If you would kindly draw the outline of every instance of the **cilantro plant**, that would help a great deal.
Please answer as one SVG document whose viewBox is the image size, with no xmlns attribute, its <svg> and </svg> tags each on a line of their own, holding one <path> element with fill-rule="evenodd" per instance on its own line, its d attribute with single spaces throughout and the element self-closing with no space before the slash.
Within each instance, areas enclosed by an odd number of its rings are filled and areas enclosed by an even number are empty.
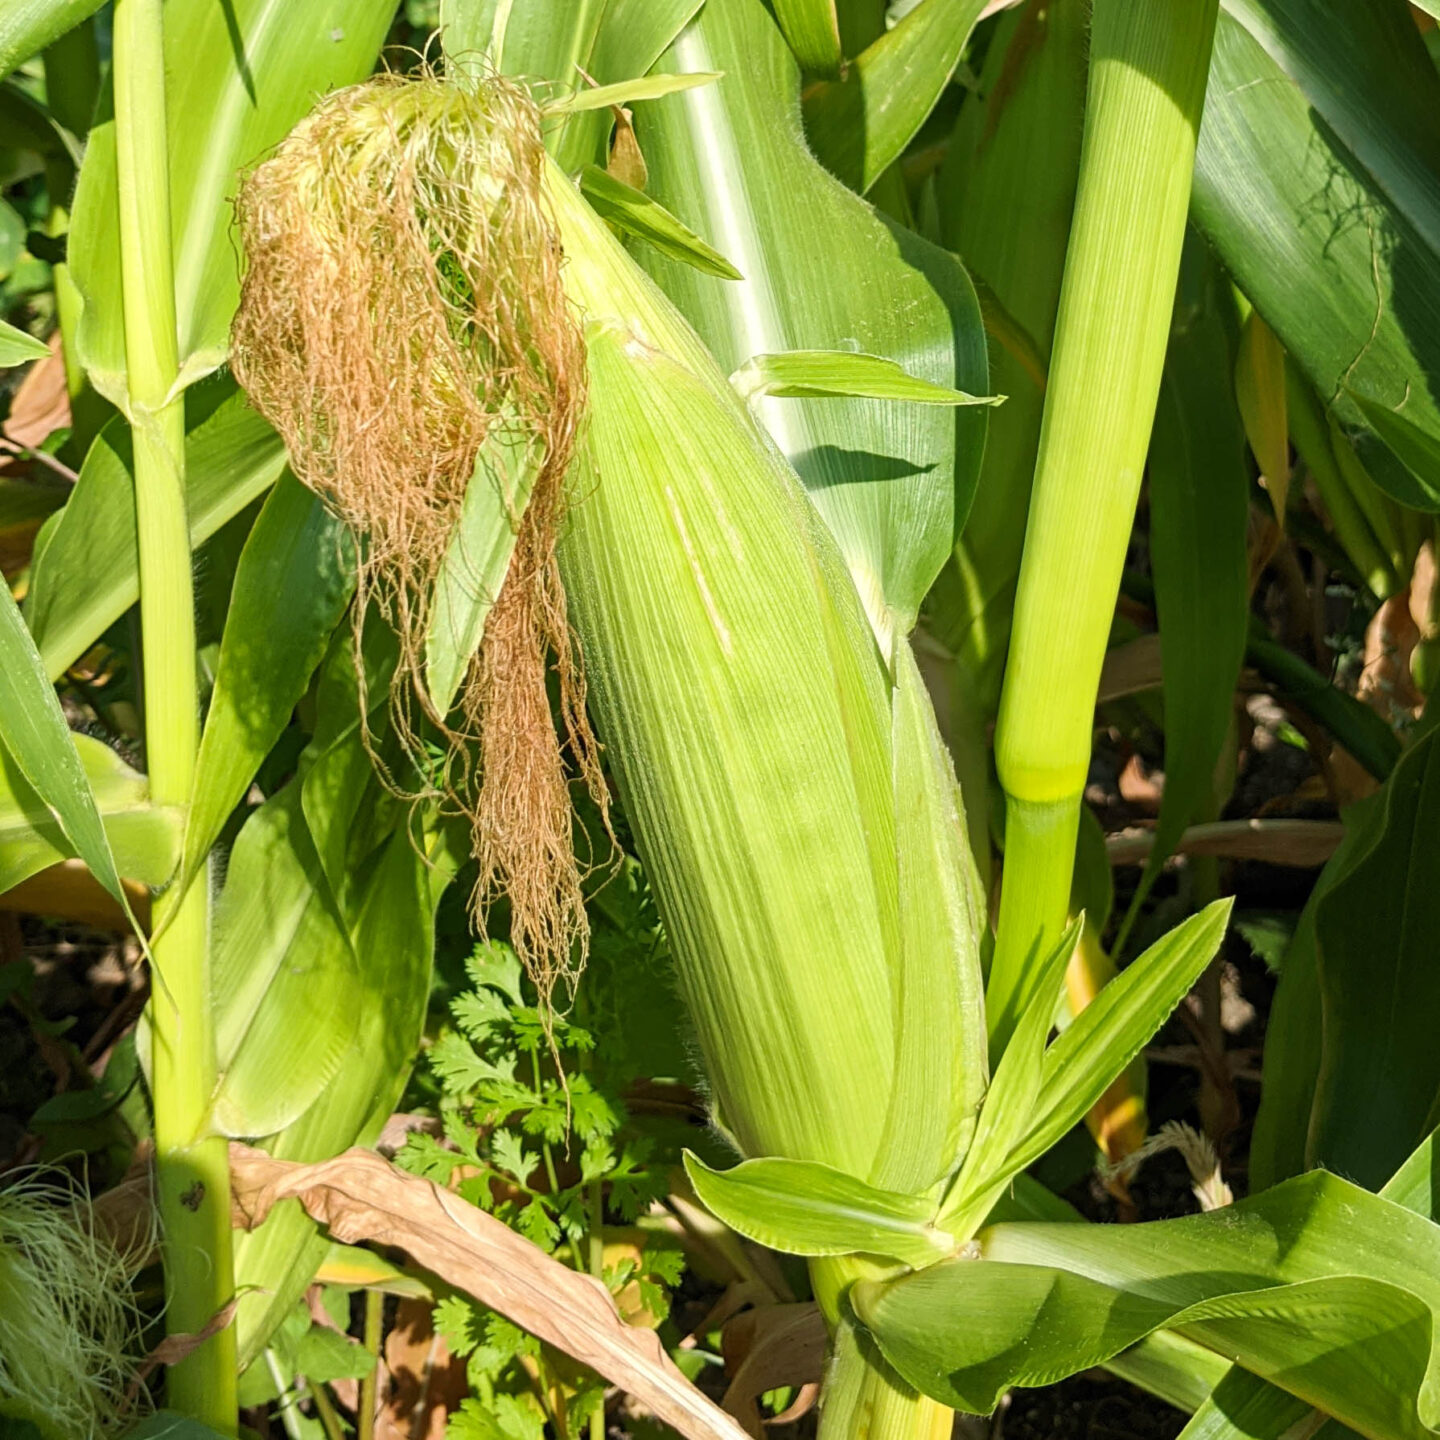
<svg viewBox="0 0 1440 1440">
<path fill-rule="evenodd" d="M 668 1190 L 667 1169 L 673 1161 L 638 1124 L 621 1097 L 631 1051 L 596 1043 L 596 1034 L 573 1017 L 555 1014 L 548 1027 L 513 949 L 501 942 L 478 945 L 465 965 L 470 985 L 450 1003 L 452 1026 L 444 1030 L 429 1054 L 430 1069 L 441 1087 L 440 1118 L 444 1135 L 412 1134 L 396 1161 L 408 1170 L 451 1187 L 549 1253 L 606 1284 L 629 1322 L 656 1328 L 669 1313 L 669 1292 L 684 1272 L 683 1254 L 634 1224 Z M 446 1431 L 455 1440 L 538 1440 L 547 1422 L 563 1440 L 587 1422 L 603 1435 L 604 1383 L 501 1317 L 461 1296 L 451 1296 L 436 1306 L 436 1325 L 454 1353 L 465 1357 L 472 1395 Z"/>
</svg>

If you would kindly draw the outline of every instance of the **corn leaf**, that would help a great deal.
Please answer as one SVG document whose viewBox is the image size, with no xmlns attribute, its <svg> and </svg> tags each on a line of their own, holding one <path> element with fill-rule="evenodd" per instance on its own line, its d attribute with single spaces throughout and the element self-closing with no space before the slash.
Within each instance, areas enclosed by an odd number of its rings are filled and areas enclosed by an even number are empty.
<svg viewBox="0 0 1440 1440">
<path fill-rule="evenodd" d="M 1085 922 L 1082 915 L 1073 922 L 1040 968 L 1032 997 L 1002 1053 L 985 1097 L 974 1139 L 956 1181 L 941 1205 L 940 1220 L 951 1233 L 966 1239 L 987 1215 L 1014 1175 L 1024 1168 L 1024 1163 L 1013 1163 L 1011 1158 L 1033 1124 L 1033 1110 L 1044 1080 L 1046 1045 L 1059 1005 L 1062 979 Z"/>
<path fill-rule="evenodd" d="M 769 1248 L 810 1257 L 865 1253 L 896 1259 L 916 1268 L 936 1262 L 954 1249 L 952 1237 L 932 1227 L 935 1204 L 926 1198 L 876 1188 L 822 1164 L 775 1158 L 747 1160 L 725 1172 L 714 1170 L 689 1151 L 684 1155 L 686 1171 L 702 1203 L 731 1229 Z"/>
<path fill-rule="evenodd" d="M 279 738 L 326 648 L 354 587 L 349 535 L 318 499 L 286 471 L 268 497 L 242 550 L 233 583 L 214 684 L 199 753 L 186 834 L 184 874 L 194 875 L 267 754 Z"/>
<path fill-rule="evenodd" d="M 292 784 L 253 813 L 237 837 L 216 911 L 213 974 L 217 1058 L 221 1079 L 212 1104 L 212 1122 L 217 1132 L 234 1137 L 261 1137 L 282 1130 L 302 1115 L 339 1073 L 355 1042 L 358 962 L 304 824 L 298 785 Z"/>
<path fill-rule="evenodd" d="M 118 418 L 107 425 L 90 449 L 68 503 L 38 547 L 25 609 L 50 678 L 63 674 L 139 597 L 134 507 L 133 459 L 129 428 Z M 192 546 L 200 544 L 275 482 L 286 464 L 283 442 L 228 382 L 188 395 L 186 448 L 187 510 Z"/>
<path fill-rule="evenodd" d="M 0 79 L 37 54 L 65 33 L 87 19 L 102 6 L 103 0 L 8 0 L 0 15 Z"/>
<path fill-rule="evenodd" d="M 1363 395 L 1428 436 L 1440 436 L 1440 403 L 1426 378 L 1440 369 L 1440 296 L 1426 278 L 1436 270 L 1440 228 L 1440 81 L 1404 5 L 1372 0 L 1336 8 L 1307 0 L 1235 0 L 1220 19 L 1196 164 L 1193 211 L 1224 262 L 1309 381 L 1348 427 L 1365 419 L 1350 393 Z M 1365 436 L 1360 453 L 1378 483 L 1403 504 L 1430 510 L 1440 508 L 1439 476 L 1418 470 L 1387 440 Z"/>
<path fill-rule="evenodd" d="M 892 360 L 908 373 L 945 388 L 983 396 L 988 390 L 982 321 L 969 279 L 955 259 L 884 220 L 826 173 L 807 151 L 799 122 L 799 76 L 792 56 L 759 0 L 720 0 L 706 5 L 658 64 L 665 72 L 720 68 L 726 75 L 718 84 L 641 106 L 635 123 L 650 166 L 650 190 L 664 206 L 703 232 L 747 278 L 724 282 L 649 253 L 636 254 L 730 374 L 754 356 L 794 351 L 855 349 Z M 833 534 L 887 652 L 892 632 L 909 630 L 968 510 L 983 443 L 986 409 L 934 407 L 865 399 L 793 400 L 766 398 L 758 414 L 798 473 Z"/>
<path fill-rule="evenodd" d="M 1228 731 L 1247 633 L 1249 595 L 1246 546 L 1249 504 L 1242 433 L 1230 384 L 1231 351 L 1219 298 L 1219 278 L 1205 257 L 1204 246 L 1189 242 L 1149 454 L 1152 565 L 1162 644 L 1165 728 L 1165 786 L 1153 845 L 1113 951 L 1118 954 L 1156 878 L 1188 825 L 1214 816 L 1214 772 Z M 1288 457 L 1283 404 L 1284 370 L 1281 358 L 1278 382 L 1281 399 L 1277 453 Z M 1264 387 L 1268 395 L 1277 381 L 1270 374 Z M 1283 496 L 1271 493 L 1283 514 Z"/>
<path fill-rule="evenodd" d="M 1045 1051 L 1040 1081 L 1024 1140 L 1009 1162 L 1019 1168 L 1038 1158 L 1084 1116 L 1118 1074 L 1123 1072 L 1164 1023 L 1217 952 L 1228 924 L 1232 902 L 1228 899 L 1216 901 L 1169 932 L 1108 983 Z"/>
<path fill-rule="evenodd" d="M 817 157 L 836 175 L 858 193 L 866 193 L 915 136 L 944 91 L 985 6 L 984 0 L 923 0 L 894 27 L 884 32 L 850 63 L 848 76 L 807 89 L 804 105 L 806 130 Z"/>
<path fill-rule="evenodd" d="M 520 437 L 498 426 L 476 457 L 475 470 L 466 491 L 459 523 L 436 579 L 430 632 L 426 640 L 426 681 L 435 710 L 443 716 L 451 709 L 471 659 L 483 639 L 485 623 L 507 575 L 521 520 L 537 474 L 537 451 Z"/>
<path fill-rule="evenodd" d="M 0 581 L 0 743 L 26 781 L 43 802 L 69 844 L 129 917 L 130 910 L 93 788 L 42 660 L 7 585 Z"/>
<path fill-rule="evenodd" d="M 131 769 L 112 749 L 93 737 L 77 734 L 72 737 L 120 876 L 158 888 L 173 875 L 179 855 L 181 817 L 175 812 L 149 804 L 147 777 Z M 80 852 L 68 839 L 55 815 L 4 746 L 0 744 L 0 895 L 42 870 Z"/>
<path fill-rule="evenodd" d="M 10 368 L 34 360 L 47 358 L 50 350 L 43 342 L 10 324 L 0 320 L 0 369 Z"/>
<path fill-rule="evenodd" d="M 754 355 L 731 376 L 731 382 L 747 402 L 768 396 L 791 399 L 830 398 L 863 398 L 949 406 L 982 405 L 993 406 L 1003 403 L 1004 396 L 973 396 L 910 374 L 896 362 L 885 357 L 850 351 L 807 351 Z"/>
<path fill-rule="evenodd" d="M 802 70 L 815 75 L 833 77 L 839 74 L 843 60 L 841 32 L 836 0 L 776 0 L 774 7 L 776 19 L 786 40 Z"/>
<path fill-rule="evenodd" d="M 1430 1337 L 1439 1298 L 1440 1229 L 1421 1216 L 1324 1172 L 1316 1172 L 1211 1214 L 1131 1226 L 1008 1223 L 991 1226 L 979 1236 L 982 1260 L 951 1260 L 895 1282 L 860 1284 L 851 1301 L 890 1362 L 913 1384 L 948 1403 L 988 1412 L 1011 1384 L 1046 1384 L 1104 1360 L 1162 1324 L 1238 1359 L 1239 1363 L 1369 1435 L 1420 1440 L 1439 1418 L 1434 1375 L 1430 1373 Z"/>
<path fill-rule="evenodd" d="M 590 88 L 582 88 L 561 100 L 549 103 L 545 108 L 549 114 L 576 114 L 629 105 L 639 101 L 654 99 L 698 86 L 710 84 L 721 78 L 720 72 L 695 72 L 682 74 L 657 74 Z"/>
<path fill-rule="evenodd" d="M 345 902 L 344 916 L 357 964 L 355 984 L 341 1002 L 348 1013 L 353 1035 L 341 1070 L 297 1119 L 263 1145 L 276 1158 L 311 1162 L 328 1158 L 355 1144 L 371 1144 L 401 1095 L 419 1041 L 431 979 L 435 906 L 454 873 L 454 862 L 432 849 L 430 869 L 411 835 L 401 825 L 372 857 L 372 866 Z M 301 1297 L 328 1252 L 329 1240 L 299 1207 L 281 1206 L 255 1231 L 235 1236 L 236 1283 L 240 1300 L 236 1317 L 241 1369 L 256 1359 L 269 1337 Z M 271 1037 L 272 1044 L 294 1043 L 294 1030 L 288 1022 Z M 246 958 L 231 950 L 234 964 Z"/>
<path fill-rule="evenodd" d="M 1277 522 L 1284 526 L 1290 474 L 1284 355 L 1274 334 L 1254 310 L 1245 320 L 1235 363 L 1235 394 L 1247 439 L 1265 482 Z"/>
<path fill-rule="evenodd" d="M 502 73 L 552 83 L 565 93 L 576 89 L 581 96 L 586 79 L 601 87 L 622 86 L 648 74 L 656 60 L 702 4 L 702 0 L 609 0 L 603 4 L 514 4 L 509 0 L 441 0 L 439 16 L 441 39 L 448 58 L 463 67 L 483 55 Z M 603 164 L 612 118 L 607 100 L 603 110 L 574 110 L 547 134 L 547 145 L 567 174 L 589 163 Z"/>
<path fill-rule="evenodd" d="M 1427 1018 L 1440 1003 L 1440 985 L 1428 936 L 1440 916 L 1440 861 L 1432 840 L 1440 820 L 1440 739 L 1431 731 L 1411 745 L 1382 793 L 1383 818 L 1369 843 L 1328 887 L 1315 914 L 1316 959 L 1323 1019 L 1320 1067 L 1308 1129 L 1307 1164 L 1322 1164 L 1374 1188 L 1386 1181 L 1432 1125 L 1440 1095 L 1440 1059 Z"/>
<path fill-rule="evenodd" d="M 648 242 L 661 253 L 706 273 L 735 281 L 743 278 L 733 265 L 651 197 L 619 180 L 598 166 L 588 165 L 581 170 L 580 188 L 597 213 L 628 234 Z"/>
<path fill-rule="evenodd" d="M 870 1178 L 877 1186 L 913 1193 L 925 1190 L 954 1169 L 968 1149 L 987 1083 L 987 1046 L 980 947 L 988 922 L 985 897 L 968 844 L 963 800 L 918 667 L 907 643 L 896 645 L 892 740 L 899 889 L 900 948 L 893 1002 L 896 1072 L 884 1143 Z"/>
<path fill-rule="evenodd" d="M 230 324 L 240 293 L 230 211 L 240 170 L 258 160 L 310 109 L 315 95 L 361 79 L 372 69 L 395 9 L 390 0 L 237 0 L 219 6 L 205 0 L 168 0 L 165 24 L 171 215 L 181 388 L 225 364 Z M 69 269 L 85 303 L 76 338 L 79 354 L 96 389 L 125 412 L 128 407 L 115 168 L 115 127 L 102 100 L 102 119 L 90 131 L 75 197 L 68 247 Z"/>
</svg>

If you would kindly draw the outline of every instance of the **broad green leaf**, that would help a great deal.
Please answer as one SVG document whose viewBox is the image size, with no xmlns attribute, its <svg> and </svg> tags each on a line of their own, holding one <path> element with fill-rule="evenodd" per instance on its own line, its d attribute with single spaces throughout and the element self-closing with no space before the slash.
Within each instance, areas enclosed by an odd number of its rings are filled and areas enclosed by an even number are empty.
<svg viewBox="0 0 1440 1440">
<path fill-rule="evenodd" d="M 830 1167 L 813 1162 L 772 1158 L 746 1160 L 728 1171 L 715 1171 L 687 1150 L 685 1168 L 698 1196 L 710 1211 L 733 1230 L 774 1250 L 808 1256 L 832 1256 L 862 1253 L 894 1258 L 916 1268 L 935 1263 L 954 1250 L 954 1239 L 933 1227 L 934 1202 L 923 1197 L 878 1189 Z"/>
<path fill-rule="evenodd" d="M 9 368 L 34 360 L 48 358 L 49 350 L 45 343 L 8 323 L 0 320 L 0 369 Z"/>
<path fill-rule="evenodd" d="M 75 853 L 83 859 L 97 879 L 128 914 L 130 910 L 88 773 L 83 765 L 56 694 L 34 642 L 6 583 L 0 580 L 0 745 L 42 801 Z"/>
<path fill-rule="evenodd" d="M 235 575 L 213 689 L 200 747 L 186 834 L 184 874 L 193 875 L 215 842 L 231 810 L 240 801 L 266 755 L 279 738 L 324 653 L 354 587 L 352 548 L 346 528 L 287 471 L 270 493 L 246 541 Z"/>
<path fill-rule="evenodd" d="M 596 87 L 580 89 L 563 99 L 552 102 L 546 106 L 547 112 L 553 114 L 576 114 L 629 105 L 639 101 L 655 99 L 702 85 L 711 84 L 722 77 L 719 72 L 693 72 L 682 74 L 656 74 Z"/>
<path fill-rule="evenodd" d="M 199 1422 L 170 1411 L 161 1411 L 150 1415 L 133 1427 L 124 1431 L 121 1440 L 225 1440 L 221 1433 Z"/>
<path fill-rule="evenodd" d="M 640 106 L 635 123 L 650 169 L 650 191 L 670 210 L 701 231 L 745 275 L 742 281 L 721 281 L 646 251 L 636 255 L 692 324 L 728 374 L 755 356 L 793 351 L 855 349 L 895 361 L 907 372 L 940 386 L 982 396 L 988 391 L 982 321 L 969 279 L 957 260 L 884 219 L 826 173 L 806 149 L 799 121 L 799 76 L 793 58 L 760 0 L 708 2 L 658 64 L 663 71 L 724 70 L 717 84 Z M 968 510 L 984 442 L 985 411 L 860 399 L 794 400 L 766 398 L 757 413 L 795 468 L 838 543 L 886 652 L 892 634 L 908 632 Z"/>
<path fill-rule="evenodd" d="M 596 212 L 628 234 L 648 242 L 663 254 L 706 273 L 733 280 L 744 278 L 729 262 L 650 196 L 624 183 L 597 166 L 587 165 L 580 173 L 580 188 Z"/>
<path fill-rule="evenodd" d="M 432 702 L 441 716 L 449 712 L 469 664 L 483 638 L 485 623 L 503 584 L 515 546 L 519 525 L 537 474 L 538 452 L 520 435 L 497 429 L 477 455 L 474 472 L 467 488 L 459 522 L 436 581 L 430 630 L 426 642 L 426 676 Z"/>
<path fill-rule="evenodd" d="M 1153 884 L 1188 825 L 1216 817 L 1215 771 L 1229 728 L 1246 639 L 1249 604 L 1247 542 L 1249 503 L 1242 431 L 1229 376 L 1232 367 L 1230 343 L 1220 305 L 1220 279 L 1202 243 L 1192 234 L 1188 241 L 1149 453 L 1151 558 L 1163 656 L 1165 785 L 1153 845 L 1113 949 L 1118 956 Z M 1283 422 L 1283 359 L 1278 382 L 1282 399 L 1277 452 L 1289 456 Z M 1267 375 L 1264 394 L 1272 392 L 1276 379 Z"/>
<path fill-rule="evenodd" d="M 1324 1165 L 1374 1188 L 1384 1183 L 1432 1126 L 1440 1096 L 1440 1056 L 1430 1019 L 1440 1006 L 1440 976 L 1435 965 L 1433 937 L 1440 922 L 1440 853 L 1434 838 L 1440 825 L 1440 738 L 1432 729 L 1408 749 L 1382 793 L 1383 818 L 1370 843 L 1328 888 L 1316 911 L 1317 974 L 1323 1019 L 1318 1083 L 1308 1125 L 1307 1163 Z"/>
<path fill-rule="evenodd" d="M 968 844 L 963 800 L 921 674 L 907 642 L 896 646 L 892 731 L 899 900 L 899 963 L 894 983 L 895 1080 L 882 1146 L 869 1178 L 876 1186 L 912 1193 L 923 1191 L 953 1171 L 969 1147 L 988 1077 L 988 1046 L 984 1013 L 981 938 L 988 925 L 986 900 Z"/>
<path fill-rule="evenodd" d="M 219 1082 L 212 1104 L 212 1124 L 217 1132 L 239 1139 L 269 1135 L 293 1123 L 339 1075 L 355 1043 L 358 962 L 303 820 L 299 783 L 292 783 L 249 817 L 231 853 L 224 887 L 216 907 L 212 969 Z"/>
<path fill-rule="evenodd" d="M 1045 1073 L 1046 1044 L 1059 1006 L 1063 977 L 1084 925 L 1083 915 L 1074 920 L 1042 966 L 1034 994 L 1003 1051 L 983 1103 L 976 1132 L 962 1168 L 941 1204 L 940 1221 L 951 1233 L 963 1239 L 972 1234 L 1025 1163 L 1011 1160 L 1031 1128 Z"/>
<path fill-rule="evenodd" d="M 173 875 L 179 856 L 181 815 L 149 804 L 147 777 L 132 769 L 106 745 L 93 737 L 77 734 L 72 739 L 106 833 L 119 875 L 158 888 Z M 56 818 L 6 750 L 0 746 L 0 894 L 30 876 L 77 853 L 76 847 L 68 842 Z"/>
<path fill-rule="evenodd" d="M 170 190 L 181 389 L 225 363 L 229 328 L 240 294 L 231 209 L 241 171 L 256 162 L 310 110 L 317 95 L 360 80 L 371 71 L 394 13 L 394 0 L 169 0 L 165 8 L 166 106 L 169 117 Z M 90 131 L 74 201 L 68 249 L 70 271 L 85 303 L 76 338 L 80 355 L 95 388 L 125 412 L 128 403 L 121 290 L 113 118 L 105 118 Z"/>
<path fill-rule="evenodd" d="M 1440 294 L 1427 278 L 1440 262 L 1440 79 L 1403 4 L 1371 0 L 1335 7 L 1312 0 L 1233 0 L 1219 21 L 1195 173 L 1192 210 L 1225 264 L 1306 377 L 1347 426 L 1364 418 L 1347 392 L 1362 394 L 1434 439 L 1440 432 L 1440 402 L 1427 378 L 1440 370 Z M 1417 476 L 1387 448 L 1370 440 L 1361 453 L 1377 482 L 1404 504 L 1430 510 L 1440 508 L 1436 477 Z"/>
<path fill-rule="evenodd" d="M 927 621 L 958 661 L 957 688 L 971 696 L 981 736 L 998 705 L 1039 435 L 1045 369 L 1048 364 L 1077 178 L 1086 82 L 1087 6 L 1030 0 L 1024 7 L 998 19 L 978 90 L 966 96 L 937 179 L 937 199 L 942 237 L 1004 308 L 1033 340 L 1040 368 L 1003 343 L 991 347 L 992 387 L 1009 397 L 989 418 L 984 456 L 972 509 L 955 548 L 954 563 L 945 568 L 927 603 Z"/>
<path fill-rule="evenodd" d="M 1004 396 L 973 396 L 910 374 L 896 362 L 882 356 L 850 351 L 807 351 L 754 355 L 731 376 L 732 383 L 747 402 L 768 396 L 787 399 L 858 398 L 953 406 L 978 405 L 994 406 L 1003 403 Z"/>
<path fill-rule="evenodd" d="M 34 565 L 26 612 L 50 678 L 61 676 L 139 598 L 131 443 L 128 427 L 118 418 L 106 426 L 91 448 L 69 501 Z M 188 517 L 192 546 L 201 543 L 274 483 L 286 464 L 283 443 L 232 384 L 205 386 L 187 396 L 186 476 Z"/>
<path fill-rule="evenodd" d="M 66 32 L 87 19 L 100 8 L 104 0 L 7 0 L 0 12 L 0 80 L 25 61 L 38 54 Z"/>
<path fill-rule="evenodd" d="M 900 22 L 879 37 L 851 62 L 845 79 L 825 82 L 806 91 L 804 106 L 806 130 L 815 153 L 828 168 L 854 190 L 864 194 L 909 144 L 940 98 L 985 7 L 985 0 L 922 0 Z"/>
<path fill-rule="evenodd" d="M 836 0 L 775 0 L 774 8 L 777 21 L 802 70 L 811 74 L 832 77 L 838 75 L 843 61 L 842 46 Z"/>
<path fill-rule="evenodd" d="M 1351 389 L 1347 395 L 1358 407 L 1368 424 L 1401 462 L 1429 496 L 1440 496 L 1440 434 L 1433 425 L 1412 422 L 1404 408 L 1393 408 Z"/>
<path fill-rule="evenodd" d="M 578 0 L 574 4 L 517 3 L 513 0 L 440 0 L 440 30 L 447 57 L 462 66 L 482 55 L 502 73 L 550 83 L 562 95 L 584 84 L 587 78 L 598 86 L 624 85 L 648 74 L 656 60 L 702 4 L 702 0 Z M 547 145 L 568 174 L 588 163 L 603 163 L 613 119 L 608 109 L 570 114 L 547 135 Z"/>
<path fill-rule="evenodd" d="M 1106 1359 L 1159 1325 L 1173 1327 L 1371 1436 L 1419 1438 L 1440 1418 L 1440 1399 L 1430 1365 L 1435 1306 L 1440 1305 L 1440 1229 L 1424 1218 L 1324 1172 L 1316 1172 L 1211 1214 L 1131 1226 L 1016 1223 L 992 1225 L 978 1236 L 981 1259 L 950 1260 L 894 1282 L 861 1284 L 850 1293 L 856 1311 L 902 1376 L 935 1397 L 974 1411 L 989 1411 L 1011 1384 L 1046 1384 Z"/>
<path fill-rule="evenodd" d="M 353 1039 L 341 1071 L 299 1119 L 264 1144 L 275 1157 L 309 1162 L 328 1158 L 355 1144 L 371 1144 L 400 1098 L 419 1043 L 431 981 L 435 906 L 454 871 L 454 861 L 433 846 L 426 857 L 403 825 L 386 840 L 346 906 L 345 917 L 357 959 L 356 983 L 344 1001 L 353 1021 Z M 329 1251 L 328 1239 L 298 1206 L 282 1205 L 255 1232 L 235 1236 L 236 1283 L 240 1301 L 236 1318 L 241 1368 L 253 1362 L 273 1331 L 300 1298 Z"/>
</svg>

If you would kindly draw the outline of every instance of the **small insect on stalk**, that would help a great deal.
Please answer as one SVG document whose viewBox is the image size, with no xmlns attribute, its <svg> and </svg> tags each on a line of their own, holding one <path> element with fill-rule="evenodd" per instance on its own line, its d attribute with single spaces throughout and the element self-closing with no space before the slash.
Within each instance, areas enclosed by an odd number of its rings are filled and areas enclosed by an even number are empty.
<svg viewBox="0 0 1440 1440">
<path fill-rule="evenodd" d="M 500 77 L 449 79 L 427 72 L 415 78 L 386 75 L 328 96 L 244 182 L 238 200 L 239 229 L 248 266 L 232 337 L 233 368 L 255 404 L 285 438 L 295 473 L 343 519 L 357 537 L 356 654 L 367 609 L 377 608 L 398 636 L 399 660 L 390 689 L 391 720 L 410 760 L 423 767 L 422 724 L 441 733 L 446 755 L 436 789 L 470 820 L 479 875 L 472 902 L 477 923 L 501 893 L 511 900 L 511 940 L 547 1001 L 557 979 L 573 980 L 584 960 L 587 934 L 564 749 L 603 814 L 607 798 L 586 713 L 583 677 L 554 554 L 564 484 L 586 399 L 584 340 L 561 287 L 561 252 L 541 194 L 544 157 L 538 111 L 526 90 Z M 501 496 L 514 534 L 510 561 L 453 704 L 432 694 L 426 671 L 427 640 L 437 619 L 436 584 L 456 537 L 469 486 L 494 482 L 497 452 L 523 456 L 530 493 Z M 546 678 L 556 676 L 563 745 L 552 720 Z"/>
</svg>

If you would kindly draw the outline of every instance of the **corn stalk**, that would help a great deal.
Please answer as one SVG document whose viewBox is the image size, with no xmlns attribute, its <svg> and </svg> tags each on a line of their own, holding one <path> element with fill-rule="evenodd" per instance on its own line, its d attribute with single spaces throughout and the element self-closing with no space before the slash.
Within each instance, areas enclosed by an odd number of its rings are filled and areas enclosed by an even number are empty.
<svg viewBox="0 0 1440 1440">
<path fill-rule="evenodd" d="M 161 0 L 120 0 L 115 11 L 114 50 L 117 174 L 130 417 L 133 429 L 147 753 L 152 803 L 183 808 L 189 804 L 199 740 L 194 609 L 185 491 L 183 402 L 176 390 L 178 363 L 170 217 Z M 217 1076 L 208 971 L 208 891 L 205 878 L 164 891 L 156 901 L 150 1024 L 159 1208 L 164 1232 L 167 1329 L 170 1335 L 198 1335 L 227 1304 L 233 1292 L 227 1144 L 223 1137 L 207 1135 L 209 1099 Z M 237 1423 L 234 1329 L 225 1327 L 170 1369 L 167 1394 L 169 1407 L 233 1435 Z"/>
<path fill-rule="evenodd" d="M 1092 20 L 1089 83 L 1080 172 L 996 738 L 996 765 L 1006 794 L 1006 856 L 997 946 L 986 995 L 992 1056 L 1004 1047 L 1038 982 L 1037 962 L 1058 937 L 1066 921 L 1080 805 L 1090 757 L 1093 707 L 1142 475 L 1163 367 L 1217 8 L 1216 0 L 1137 6 L 1122 0 L 1095 0 Z"/>
</svg>

